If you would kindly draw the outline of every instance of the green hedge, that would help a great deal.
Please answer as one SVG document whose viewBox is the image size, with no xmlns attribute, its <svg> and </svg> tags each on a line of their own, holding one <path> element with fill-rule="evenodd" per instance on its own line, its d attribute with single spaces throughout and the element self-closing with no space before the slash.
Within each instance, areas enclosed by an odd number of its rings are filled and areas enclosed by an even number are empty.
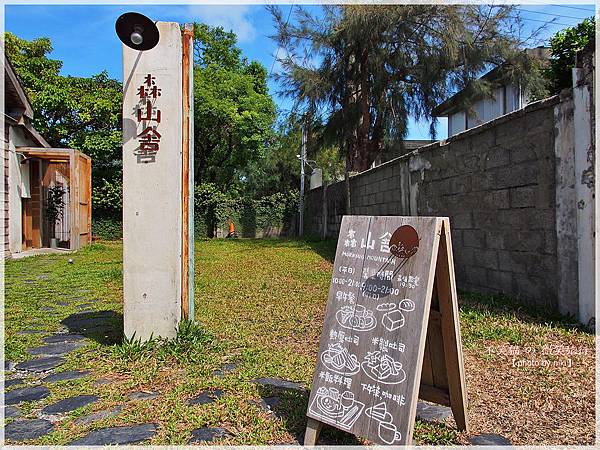
<svg viewBox="0 0 600 450">
<path fill-rule="evenodd" d="M 293 233 L 295 216 L 298 205 L 298 192 L 294 191 L 287 193 L 277 193 L 257 199 L 249 199 L 233 194 L 228 194 L 221 192 L 212 184 L 205 184 L 195 187 L 195 234 L 197 238 L 213 237 L 215 228 L 220 227 L 226 234 L 228 230 L 228 224 L 231 219 L 234 223 L 239 237 L 257 237 L 270 227 L 281 228 L 283 234 Z"/>
<path fill-rule="evenodd" d="M 105 240 L 117 240 L 122 238 L 122 219 L 120 215 L 119 217 L 115 218 L 108 217 L 104 217 L 92 220 L 92 236 L 95 238 L 99 238 Z"/>
<path fill-rule="evenodd" d="M 238 236 L 243 237 L 260 237 L 265 230 L 272 228 L 280 228 L 283 234 L 292 234 L 295 229 L 294 225 L 298 204 L 298 192 L 278 193 L 257 199 L 251 199 L 232 194 L 223 193 L 211 184 L 204 184 L 195 187 L 195 210 L 194 231 L 196 240 L 213 236 L 215 228 L 219 227 L 227 234 L 229 220 L 233 220 Z M 103 210 L 93 216 L 92 225 L 92 236 L 106 240 L 122 239 L 122 218 L 120 210 L 109 213 Z"/>
</svg>

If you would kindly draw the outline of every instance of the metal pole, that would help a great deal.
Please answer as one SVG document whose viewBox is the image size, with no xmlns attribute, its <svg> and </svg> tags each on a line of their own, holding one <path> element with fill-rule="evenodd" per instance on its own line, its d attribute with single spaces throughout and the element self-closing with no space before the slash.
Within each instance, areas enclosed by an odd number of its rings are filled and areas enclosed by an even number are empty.
<svg viewBox="0 0 600 450">
<path fill-rule="evenodd" d="M 302 129 L 302 140 L 300 160 L 301 164 L 300 187 L 299 212 L 299 236 L 302 237 L 304 232 L 304 201 L 305 179 L 305 172 L 306 150 L 306 131 L 304 123 Z"/>
</svg>

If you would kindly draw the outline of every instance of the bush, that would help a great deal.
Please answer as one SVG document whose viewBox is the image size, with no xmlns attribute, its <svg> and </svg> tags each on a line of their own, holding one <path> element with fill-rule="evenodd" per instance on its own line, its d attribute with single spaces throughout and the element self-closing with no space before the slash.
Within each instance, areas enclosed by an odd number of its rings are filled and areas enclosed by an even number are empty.
<svg viewBox="0 0 600 450">
<path fill-rule="evenodd" d="M 554 92 L 558 93 L 563 89 L 568 88 L 572 86 L 572 74 L 571 70 L 574 66 L 576 53 L 585 47 L 589 42 L 593 42 L 595 38 L 595 18 L 585 19 L 576 26 L 566 28 L 556 33 L 554 37 L 550 40 L 551 50 L 551 55 L 550 66 L 547 72 L 547 76 L 551 83 Z"/>
<path fill-rule="evenodd" d="M 214 237 L 214 231 L 218 226 L 227 232 L 229 220 L 234 222 L 238 235 L 245 237 L 255 237 L 270 227 L 281 227 L 285 233 L 290 231 L 298 205 L 299 196 L 297 191 L 286 193 L 277 193 L 257 199 L 246 198 L 234 193 L 224 193 L 218 190 L 215 185 L 207 183 L 195 187 L 195 232 L 196 238 Z"/>
<path fill-rule="evenodd" d="M 122 238 L 122 221 L 121 217 L 116 218 L 106 217 L 95 219 L 92 220 L 92 236 L 100 238 L 104 240 L 117 240 Z"/>
<path fill-rule="evenodd" d="M 263 230 L 270 228 L 281 228 L 284 233 L 289 233 L 292 228 L 298 206 L 299 196 L 297 191 L 286 193 L 277 193 L 257 199 L 246 198 L 233 193 L 222 193 L 214 184 L 206 183 L 195 187 L 194 233 L 196 239 L 214 237 L 214 230 L 219 227 L 227 232 L 229 219 L 234 222 L 238 235 L 245 237 L 253 237 L 260 236 Z M 107 240 L 122 239 L 121 187 L 105 182 L 102 188 L 96 189 L 95 194 L 99 197 L 103 195 L 102 200 L 96 199 L 95 210 L 92 222 L 92 236 Z"/>
</svg>

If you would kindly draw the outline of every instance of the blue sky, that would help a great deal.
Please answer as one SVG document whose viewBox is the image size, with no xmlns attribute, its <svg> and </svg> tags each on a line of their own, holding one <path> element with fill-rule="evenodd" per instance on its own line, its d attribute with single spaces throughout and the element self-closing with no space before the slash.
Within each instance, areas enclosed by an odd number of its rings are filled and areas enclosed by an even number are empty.
<svg viewBox="0 0 600 450">
<path fill-rule="evenodd" d="M 238 35 L 239 45 L 247 58 L 260 61 L 270 71 L 278 48 L 268 36 L 274 33 L 272 19 L 263 6 L 259 5 L 94 5 L 5 5 L 5 29 L 22 38 L 31 39 L 44 36 L 52 40 L 54 50 L 51 57 L 64 61 L 62 75 L 88 76 L 106 69 L 111 77 L 121 80 L 121 45 L 114 31 L 114 22 L 121 13 L 134 10 L 160 21 L 192 22 L 196 21 L 233 30 Z M 547 39 L 560 29 L 579 23 L 584 18 L 593 15 L 594 4 L 568 4 L 551 6 L 525 5 L 520 7 L 526 28 L 533 29 L 554 18 L 556 23 L 549 24 L 540 37 Z M 408 139 L 428 139 L 428 124 L 411 121 Z M 289 108 L 291 102 L 276 95 L 277 86 L 274 80 L 269 80 L 269 86 L 280 108 Z M 446 137 L 446 125 L 443 121 L 439 127 L 438 138 Z M 280 5 L 286 15 L 292 5 Z M 275 63 L 274 71 L 279 66 Z"/>
</svg>

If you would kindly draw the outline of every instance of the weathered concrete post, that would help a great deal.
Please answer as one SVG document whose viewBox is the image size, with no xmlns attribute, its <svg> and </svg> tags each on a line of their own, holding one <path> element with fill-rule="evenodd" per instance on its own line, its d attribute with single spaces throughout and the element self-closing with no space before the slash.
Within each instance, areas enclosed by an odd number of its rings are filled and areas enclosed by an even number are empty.
<svg viewBox="0 0 600 450">
<path fill-rule="evenodd" d="M 184 65 L 182 34 L 179 23 L 157 22 L 160 38 L 157 45 L 150 50 L 142 51 L 123 46 L 123 230 L 124 336 L 147 340 L 150 336 L 174 337 L 180 320 L 188 315 L 193 318 L 193 282 L 189 282 L 193 269 L 193 212 L 192 193 L 193 157 L 191 109 L 191 64 L 189 59 Z M 188 27 L 185 42 L 187 46 L 187 57 L 191 58 L 191 32 Z"/>
</svg>

